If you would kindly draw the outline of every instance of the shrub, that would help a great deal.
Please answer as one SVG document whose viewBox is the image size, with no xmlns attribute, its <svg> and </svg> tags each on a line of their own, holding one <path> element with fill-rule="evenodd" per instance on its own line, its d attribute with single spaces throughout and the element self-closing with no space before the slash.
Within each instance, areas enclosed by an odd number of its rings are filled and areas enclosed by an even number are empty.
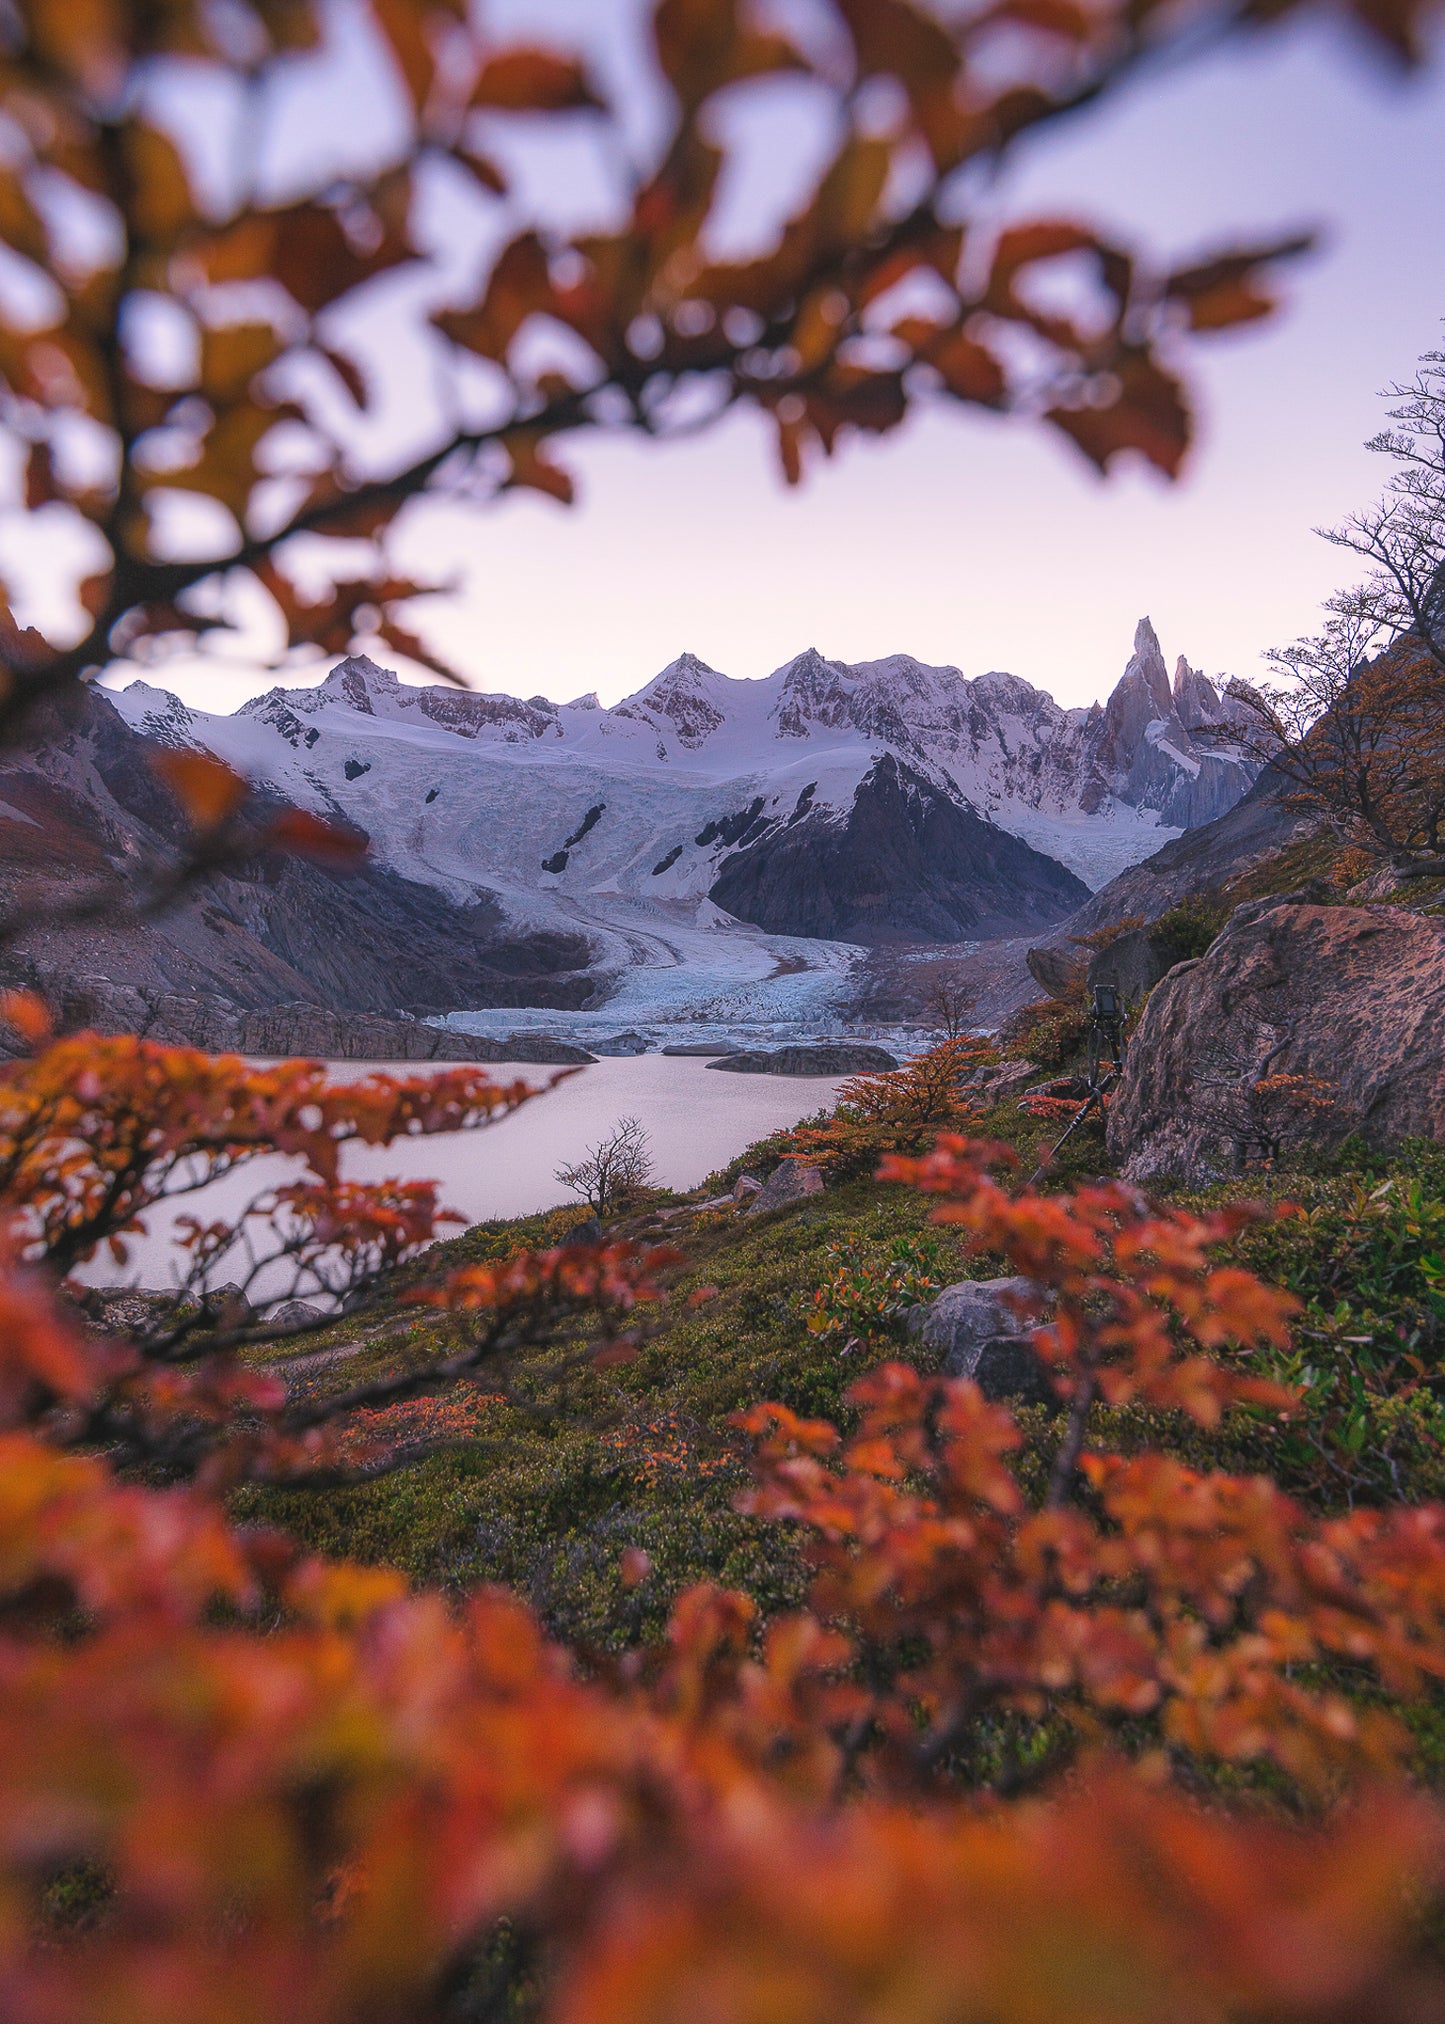
<svg viewBox="0 0 1445 2024">
<path fill-rule="evenodd" d="M 997 1060 L 996 1051 L 982 1039 L 963 1037 L 941 1042 L 901 1069 L 855 1076 L 840 1086 L 835 1110 L 822 1125 L 802 1124 L 787 1135 L 787 1156 L 819 1166 L 841 1180 L 873 1172 L 885 1156 L 923 1151 L 942 1130 L 959 1126 L 977 1117 L 977 1101 L 969 1085 L 979 1070 Z"/>
<path fill-rule="evenodd" d="M 848 1351 L 861 1341 L 871 1346 L 906 1339 L 910 1318 L 944 1286 L 947 1267 L 944 1250 L 935 1237 L 911 1235 L 896 1237 L 881 1254 L 855 1236 L 828 1247 L 828 1276 L 803 1306 L 809 1333 Z"/>
</svg>

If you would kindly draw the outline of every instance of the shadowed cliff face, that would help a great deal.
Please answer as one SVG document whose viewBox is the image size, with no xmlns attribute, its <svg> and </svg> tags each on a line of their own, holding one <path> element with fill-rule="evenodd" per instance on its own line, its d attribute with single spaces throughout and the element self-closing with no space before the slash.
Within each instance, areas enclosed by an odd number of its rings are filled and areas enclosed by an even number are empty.
<svg viewBox="0 0 1445 2024">
<path fill-rule="evenodd" d="M 128 728 L 102 694 L 83 691 L 63 717 L 51 712 L 36 726 L 31 754 L 10 754 L 0 769 L 0 904 L 39 904 L 40 922 L 6 953 L 7 973 L 32 982 L 92 977 L 149 991 L 213 992 L 246 1009 L 302 1002 L 356 1012 L 451 1009 L 458 1005 L 578 1007 L 598 990 L 587 937 L 555 930 L 525 935 L 507 926 L 500 908 L 484 893 L 463 904 L 371 863 L 347 874 L 295 857 L 268 853 L 206 876 L 161 914 L 141 924 L 127 919 L 127 895 L 143 884 L 146 870 L 174 863 L 185 839 L 179 812 L 153 771 L 153 744 Z M 80 890 L 97 892 L 107 902 L 89 919 L 45 924 L 46 900 L 61 906 Z"/>
<path fill-rule="evenodd" d="M 891 755 L 884 755 L 864 778 L 846 815 L 821 810 L 774 830 L 725 860 L 709 896 L 719 907 L 770 932 L 845 940 L 871 945 L 969 940 L 1048 926 L 1088 899 L 1088 889 L 1061 865 L 973 814 Z"/>
</svg>

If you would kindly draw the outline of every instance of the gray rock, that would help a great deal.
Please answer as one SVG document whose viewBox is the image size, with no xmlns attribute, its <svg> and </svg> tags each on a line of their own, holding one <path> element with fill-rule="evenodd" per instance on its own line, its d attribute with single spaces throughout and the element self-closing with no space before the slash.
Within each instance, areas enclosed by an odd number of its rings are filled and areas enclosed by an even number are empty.
<svg viewBox="0 0 1445 2024">
<path fill-rule="evenodd" d="M 804 1166 L 794 1161 L 785 1161 L 752 1198 L 749 1214 L 766 1212 L 798 1203 L 824 1191 L 824 1181 L 821 1171 L 815 1167 Z"/>
<path fill-rule="evenodd" d="M 1077 948 L 1044 945 L 1029 948 L 1025 958 L 1029 973 L 1051 998 L 1062 998 L 1081 979 L 1085 966 L 1085 959 Z"/>
<path fill-rule="evenodd" d="M 1058 1401 L 1044 1366 L 1027 1339 L 1028 1321 L 1021 1316 L 1013 1301 L 1036 1297 L 1030 1281 L 1019 1276 L 983 1281 L 966 1281 L 945 1288 L 929 1306 L 918 1324 L 923 1346 L 941 1353 L 942 1369 L 947 1376 L 971 1378 L 991 1401 L 1011 1400 L 1057 1407 Z"/>
<path fill-rule="evenodd" d="M 790 1045 L 775 1050 L 740 1052 L 708 1063 L 708 1069 L 743 1074 L 767 1074 L 789 1076 L 834 1076 L 894 1070 L 899 1066 L 897 1059 L 883 1048 L 859 1043 L 822 1043 L 815 1045 Z"/>
<path fill-rule="evenodd" d="M 1170 1176 L 1200 1184 L 1274 1162 L 1307 1144 L 1330 1146 L 1352 1132 L 1382 1150 L 1411 1136 L 1445 1141 L 1445 921 L 1386 906 L 1311 905 L 1284 896 L 1240 906 L 1203 958 L 1176 967 L 1151 995 L 1133 1039 L 1109 1117 L 1108 1146 L 1130 1180 L 1148 1181 Z"/>
<path fill-rule="evenodd" d="M 132 1287 L 112 1285 L 85 1289 L 79 1296 L 76 1303 L 91 1322 L 106 1334 L 142 1338 L 155 1334 L 172 1326 L 184 1315 L 196 1316 L 195 1302 L 179 1300 L 175 1294 Z"/>
<path fill-rule="evenodd" d="M 604 1235 L 602 1225 L 597 1216 L 591 1216 L 569 1229 L 560 1240 L 559 1248 L 584 1247 L 602 1243 Z"/>
<path fill-rule="evenodd" d="M 717 1042 L 698 1042 L 668 1045 L 659 1050 L 664 1056 L 710 1058 L 734 1055 L 740 1051 L 736 1043 L 729 1041 Z"/>
<path fill-rule="evenodd" d="M 649 1052 L 650 1044 L 645 1037 L 633 1031 L 627 1031 L 606 1038 L 593 1041 L 592 1046 L 599 1057 L 641 1056 Z"/>
<path fill-rule="evenodd" d="M 1005 1061 L 983 1070 L 975 1086 L 980 1102 L 989 1105 L 998 1104 L 1019 1096 L 1038 1080 L 1042 1072 L 1038 1065 L 1027 1061 Z"/>
<path fill-rule="evenodd" d="M 733 1185 L 732 1196 L 735 1201 L 741 1202 L 757 1195 L 762 1190 L 763 1182 L 755 1176 L 746 1173 L 739 1176 Z"/>
<path fill-rule="evenodd" d="M 1186 952 L 1168 937 L 1145 928 L 1138 928 L 1126 932 L 1094 953 L 1086 971 L 1086 986 L 1091 993 L 1102 987 L 1112 988 L 1131 1006 L 1140 1003 L 1174 965 L 1185 958 Z"/>
<path fill-rule="evenodd" d="M 279 1330 L 298 1330 L 321 1322 L 327 1318 L 323 1310 L 314 1305 L 298 1299 L 281 1303 L 266 1316 L 267 1326 Z"/>
</svg>

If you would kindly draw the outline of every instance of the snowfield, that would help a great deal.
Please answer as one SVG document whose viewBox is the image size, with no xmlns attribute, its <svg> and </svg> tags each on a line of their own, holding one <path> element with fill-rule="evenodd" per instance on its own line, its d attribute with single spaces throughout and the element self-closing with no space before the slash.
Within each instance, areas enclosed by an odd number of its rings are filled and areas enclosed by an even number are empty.
<svg viewBox="0 0 1445 2024">
<path fill-rule="evenodd" d="M 581 932 L 589 941 L 603 1009 L 567 1017 L 571 1029 L 635 1027 L 823 1031 L 836 1021 L 861 950 L 853 943 L 765 931 L 723 910 L 707 896 L 733 853 L 845 828 L 876 765 L 889 753 L 932 792 L 1030 846 L 1095 889 L 1193 824 L 1225 811 L 1250 784 L 1254 769 L 1225 742 L 1233 702 L 1181 660 L 1171 686 L 1153 629 L 1143 621 L 1124 677 L 1106 704 L 1069 711 L 1013 675 L 965 676 L 902 656 L 848 667 L 809 650 L 761 681 L 733 680 L 685 654 L 625 702 L 606 710 L 590 695 L 566 704 L 409 685 L 362 657 L 341 662 L 318 687 L 270 690 L 229 717 L 190 710 L 170 694 L 137 681 L 112 699 L 133 728 L 167 744 L 203 747 L 295 803 L 364 828 L 381 863 L 456 900 L 489 896 L 517 930 Z M 557 1013 L 458 1014 L 479 1032 L 557 1024 Z"/>
</svg>

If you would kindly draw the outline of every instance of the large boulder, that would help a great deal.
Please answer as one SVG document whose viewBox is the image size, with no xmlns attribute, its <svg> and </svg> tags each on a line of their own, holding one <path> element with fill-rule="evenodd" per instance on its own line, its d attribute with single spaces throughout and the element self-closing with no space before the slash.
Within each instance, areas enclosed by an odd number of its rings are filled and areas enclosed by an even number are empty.
<svg viewBox="0 0 1445 2024">
<path fill-rule="evenodd" d="M 824 1180 L 820 1169 L 786 1159 L 752 1197 L 749 1214 L 764 1213 L 804 1201 L 824 1191 Z"/>
<path fill-rule="evenodd" d="M 1044 944 L 1027 949 L 1025 960 L 1029 973 L 1050 998 L 1063 999 L 1082 981 L 1086 961 L 1077 947 Z"/>
<path fill-rule="evenodd" d="M 1056 1407 L 1058 1402 L 1045 1367 L 1030 1343 L 1027 1310 L 1037 1302 L 1037 1291 L 1025 1277 L 1006 1277 L 984 1281 L 964 1281 L 945 1288 L 922 1314 L 918 1330 L 924 1347 L 938 1353 L 944 1375 L 973 1379 L 990 1401 L 1010 1400 Z"/>
<path fill-rule="evenodd" d="M 1133 1180 L 1167 1176 L 1201 1183 L 1260 1166 L 1304 1141 L 1328 1145 L 1353 1132 L 1380 1148 L 1412 1135 L 1445 1140 L 1445 921 L 1383 906 L 1347 907 L 1302 903 L 1288 896 L 1242 905 L 1204 956 L 1175 967 L 1154 990 L 1133 1039 L 1109 1118 L 1109 1148 Z"/>
<path fill-rule="evenodd" d="M 840 1076 L 896 1070 L 900 1062 L 882 1047 L 858 1043 L 791 1044 L 771 1051 L 743 1051 L 707 1062 L 708 1069 L 743 1074 L 766 1074 L 788 1076 Z"/>
<path fill-rule="evenodd" d="M 1085 982 L 1090 993 L 1102 987 L 1113 988 L 1130 1006 L 1140 1003 L 1176 964 L 1185 959 L 1186 951 L 1164 934 L 1142 927 L 1127 931 L 1096 951 L 1088 965 Z"/>
</svg>

